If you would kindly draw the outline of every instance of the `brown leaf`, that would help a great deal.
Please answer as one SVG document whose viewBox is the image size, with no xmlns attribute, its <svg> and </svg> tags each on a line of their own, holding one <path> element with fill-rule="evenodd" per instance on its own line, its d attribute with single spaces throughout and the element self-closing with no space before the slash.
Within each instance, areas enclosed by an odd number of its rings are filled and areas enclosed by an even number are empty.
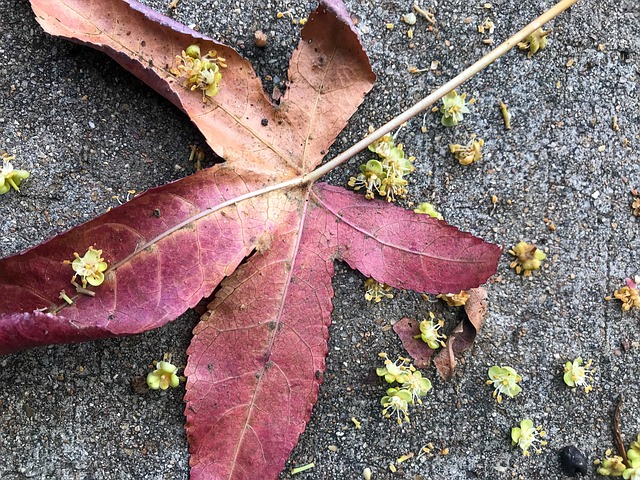
<svg viewBox="0 0 640 480">
<path fill-rule="evenodd" d="M 444 380 L 449 380 L 453 377 L 455 367 L 457 363 L 455 356 L 471 348 L 479 331 L 482 328 L 487 308 L 487 295 L 486 291 L 483 287 L 479 287 L 468 290 L 470 297 L 464 307 L 467 318 L 462 321 L 453 331 L 449 337 L 445 348 L 440 351 L 435 358 L 434 362 L 439 373 Z"/>
<path fill-rule="evenodd" d="M 456 364 L 455 356 L 471 348 L 477 334 L 482 327 L 487 306 L 485 288 L 480 287 L 468 289 L 469 297 L 464 307 L 467 318 L 458 324 L 449 336 L 446 345 L 434 358 L 434 362 L 442 378 L 448 380 L 452 378 Z M 420 321 L 408 318 L 403 318 L 392 327 L 400 338 L 405 349 L 413 360 L 414 365 L 419 368 L 427 367 L 435 351 L 420 339 Z"/>
</svg>

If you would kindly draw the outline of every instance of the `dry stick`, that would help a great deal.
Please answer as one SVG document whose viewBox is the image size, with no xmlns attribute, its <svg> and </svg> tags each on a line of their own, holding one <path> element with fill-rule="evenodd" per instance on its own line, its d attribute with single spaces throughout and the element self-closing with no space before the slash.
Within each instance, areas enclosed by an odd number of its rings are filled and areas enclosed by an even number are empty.
<svg viewBox="0 0 640 480">
<path fill-rule="evenodd" d="M 303 183 L 315 181 L 366 148 L 372 143 L 385 135 L 428 108 L 438 101 L 448 93 L 485 68 L 506 53 L 532 33 L 538 29 L 574 4 L 578 0 L 562 0 L 553 7 L 541 15 L 518 32 L 465 70 L 413 106 L 358 142 L 336 157 L 303 177 Z"/>
</svg>

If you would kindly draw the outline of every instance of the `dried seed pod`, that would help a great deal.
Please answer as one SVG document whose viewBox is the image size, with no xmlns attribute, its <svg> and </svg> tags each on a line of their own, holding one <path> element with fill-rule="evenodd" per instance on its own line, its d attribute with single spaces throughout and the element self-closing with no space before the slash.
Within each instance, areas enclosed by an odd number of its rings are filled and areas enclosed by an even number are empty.
<svg viewBox="0 0 640 480">
<path fill-rule="evenodd" d="M 583 475 L 587 475 L 587 460 L 584 454 L 576 447 L 572 445 L 569 445 L 560 450 L 560 460 L 562 469 L 565 474 L 574 478 L 579 473 Z"/>
</svg>

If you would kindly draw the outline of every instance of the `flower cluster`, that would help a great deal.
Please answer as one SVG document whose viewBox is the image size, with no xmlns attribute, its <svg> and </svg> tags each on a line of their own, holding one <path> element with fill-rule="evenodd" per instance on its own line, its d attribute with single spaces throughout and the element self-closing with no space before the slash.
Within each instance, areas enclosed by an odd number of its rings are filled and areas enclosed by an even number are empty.
<svg viewBox="0 0 640 480">
<path fill-rule="evenodd" d="M 181 52 L 176 58 L 178 65 L 171 69 L 171 73 L 178 77 L 184 78 L 184 86 L 192 90 L 201 89 L 203 96 L 203 101 L 206 102 L 207 98 L 216 96 L 219 90 L 219 86 L 222 76 L 220 69 L 226 67 L 225 59 L 217 56 L 217 52 L 214 49 L 202 57 L 199 45 L 190 45 L 186 50 Z"/>
<path fill-rule="evenodd" d="M 71 265 L 75 273 L 72 279 L 72 284 L 78 275 L 81 277 L 83 287 L 86 287 L 88 283 L 93 286 L 98 286 L 104 282 L 104 272 L 109 267 L 102 257 L 102 250 L 96 250 L 91 245 L 82 258 L 77 252 L 74 252 L 75 259 L 73 261 L 65 260 L 63 263 Z"/>
<path fill-rule="evenodd" d="M 607 477 L 621 477 L 625 480 L 640 480 L 640 435 L 639 433 L 636 442 L 631 442 L 630 448 L 627 452 L 627 463 L 625 464 L 623 459 L 617 455 L 611 456 L 611 449 L 605 452 L 606 457 L 604 459 L 595 461 L 600 465 L 598 468 L 598 473 Z"/>
<path fill-rule="evenodd" d="M 640 283 L 640 276 L 636 275 L 633 279 L 629 278 L 625 280 L 626 285 L 618 289 L 614 293 L 614 297 L 622 302 L 622 311 L 628 311 L 632 308 L 640 308 L 640 294 L 638 286 Z M 604 299 L 610 300 L 611 296 Z"/>
<path fill-rule="evenodd" d="M 12 188 L 19 192 L 19 187 L 23 179 L 29 178 L 29 171 L 23 170 L 15 169 L 11 162 L 15 157 L 2 152 L 2 168 L 0 168 L 0 194 L 4 194 L 10 191 L 11 187 Z"/>
<path fill-rule="evenodd" d="M 455 307 L 464 306 L 470 297 L 470 294 L 463 290 L 455 294 L 451 293 L 445 294 L 440 294 L 436 297 L 443 300 L 447 305 L 451 307 Z"/>
<path fill-rule="evenodd" d="M 597 470 L 598 474 L 605 476 L 621 476 L 626 469 L 627 468 L 623 460 L 623 458 L 617 455 L 609 456 L 611 454 L 611 450 L 607 450 L 606 454 L 607 456 L 602 460 L 598 462 L 599 466 Z"/>
<path fill-rule="evenodd" d="M 564 383 L 573 388 L 576 387 L 584 387 L 584 391 L 588 393 L 594 388 L 589 382 L 595 381 L 592 375 L 594 371 L 591 367 L 593 362 L 590 360 L 583 366 L 583 361 L 581 357 L 577 357 L 573 362 L 567 361 L 564 368 Z"/>
<path fill-rule="evenodd" d="M 148 387 L 153 390 L 157 390 L 160 389 L 165 390 L 170 386 L 173 388 L 178 387 L 180 380 L 176 373 L 179 368 L 171 363 L 171 354 L 165 354 L 163 360 L 154 364 L 157 368 L 148 374 L 146 380 Z"/>
<path fill-rule="evenodd" d="M 443 115 L 441 121 L 442 125 L 447 126 L 454 126 L 463 120 L 463 115 L 471 112 L 470 111 L 467 106 L 466 97 L 466 92 L 459 96 L 454 89 L 442 98 L 443 104 L 440 108 L 440 112 Z"/>
<path fill-rule="evenodd" d="M 428 214 L 431 218 L 435 218 L 438 220 L 443 220 L 443 216 L 429 203 L 423 202 L 416 208 L 413 211 L 418 214 Z"/>
<path fill-rule="evenodd" d="M 523 452 L 524 456 L 529 456 L 530 454 L 529 450 L 533 447 L 536 453 L 541 453 L 539 446 L 543 446 L 547 444 L 546 440 L 544 440 L 546 433 L 541 426 L 534 427 L 533 422 L 529 419 L 525 419 L 520 422 L 520 427 L 513 427 L 511 433 L 512 445 L 517 445 Z"/>
<path fill-rule="evenodd" d="M 408 408 L 409 404 L 422 403 L 421 397 L 424 397 L 432 387 L 430 380 L 423 377 L 421 372 L 417 371 L 407 358 L 400 357 L 393 363 L 384 352 L 378 355 L 384 359 L 385 367 L 376 369 L 377 375 L 383 377 L 387 383 L 399 383 L 400 387 L 391 387 L 386 390 L 386 395 L 382 397 L 381 404 L 383 408 L 382 413 L 385 418 L 390 418 L 394 413 L 399 425 L 404 421 L 409 422 Z"/>
<path fill-rule="evenodd" d="M 480 139 L 476 140 L 473 140 L 466 145 L 454 144 L 450 144 L 449 147 L 451 152 L 459 163 L 466 166 L 482 158 L 482 154 L 481 150 L 484 145 L 484 140 Z"/>
<path fill-rule="evenodd" d="M 529 58 L 537 52 L 543 49 L 547 46 L 548 42 L 546 37 L 552 31 L 545 31 L 540 28 L 538 30 L 534 31 L 531 35 L 527 36 L 524 42 L 520 42 L 517 44 L 520 49 L 529 51 L 527 56 Z"/>
<path fill-rule="evenodd" d="M 444 326 L 444 320 L 440 320 L 434 323 L 435 315 L 430 311 L 430 319 L 421 321 L 419 327 L 421 333 L 413 338 L 421 338 L 430 348 L 435 350 L 441 346 L 445 347 L 444 339 L 448 338 L 443 334 L 438 331 Z"/>
<path fill-rule="evenodd" d="M 365 280 L 364 286 L 365 288 L 365 299 L 368 301 L 372 301 L 378 303 L 384 298 L 393 298 L 393 294 L 388 292 L 392 291 L 392 287 L 382 283 L 378 282 L 372 278 Z"/>
<path fill-rule="evenodd" d="M 640 480 L 640 433 L 636 441 L 632 442 L 630 448 L 627 452 L 627 462 L 626 465 L 622 457 L 615 455 L 610 457 L 611 449 L 605 452 L 606 457 L 602 460 L 595 461 L 600 465 L 597 471 L 600 475 L 607 476 L 621 476 L 626 480 Z"/>
<path fill-rule="evenodd" d="M 394 136 L 387 134 L 367 148 L 378 155 L 378 159 L 372 159 L 360 166 L 360 173 L 355 177 L 350 178 L 348 185 L 356 190 L 366 188 L 366 198 L 373 199 L 376 192 L 390 202 L 395 201 L 396 197 L 404 198 L 406 195 L 408 182 L 405 177 L 414 171 L 413 161 L 414 157 L 405 157 L 402 144 L 395 145 Z"/>
<path fill-rule="evenodd" d="M 517 257 L 510 265 L 510 268 L 514 268 L 517 274 L 523 273 L 524 277 L 531 275 L 531 271 L 539 269 L 544 259 L 546 259 L 546 254 L 542 251 L 538 249 L 536 245 L 521 241 L 509 251 L 510 254 Z"/>
<path fill-rule="evenodd" d="M 518 383 L 518 382 L 522 381 L 522 377 L 512 368 L 508 366 L 504 366 L 500 367 L 496 366 L 492 366 L 488 371 L 489 380 L 485 383 L 494 387 L 493 397 L 497 399 L 498 403 L 502 402 L 503 394 L 511 398 L 512 398 L 519 394 L 522 390 Z"/>
</svg>

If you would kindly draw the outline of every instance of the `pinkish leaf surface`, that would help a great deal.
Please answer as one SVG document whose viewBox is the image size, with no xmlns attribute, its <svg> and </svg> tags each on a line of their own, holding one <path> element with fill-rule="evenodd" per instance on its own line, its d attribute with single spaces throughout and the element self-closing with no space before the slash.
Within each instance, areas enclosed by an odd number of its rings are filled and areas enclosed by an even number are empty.
<svg viewBox="0 0 640 480">
<path fill-rule="evenodd" d="M 403 346 L 409 355 L 413 360 L 414 365 L 418 368 L 424 368 L 429 366 L 435 351 L 428 346 L 420 337 L 414 338 L 421 334 L 419 325 L 421 320 L 404 317 L 393 325 L 393 329 L 402 341 Z"/>
<path fill-rule="evenodd" d="M 269 102 L 251 66 L 234 51 L 128 0 L 68 0 L 58 1 L 32 0 L 34 11 L 45 31 L 103 50 L 186 112 L 226 162 L 180 181 L 146 192 L 128 203 L 24 253 L 0 261 L 0 354 L 43 344 L 80 341 L 140 332 L 163 325 L 200 301 L 222 283 L 195 333 L 189 352 L 186 413 L 193 479 L 234 479 L 275 478 L 307 423 L 324 370 L 331 308 L 333 260 L 342 260 L 376 280 L 398 287 L 434 293 L 457 291 L 482 284 L 495 270 L 500 248 L 425 216 L 323 184 L 294 186 L 292 182 L 318 165 L 326 151 L 373 84 L 374 76 L 343 4 L 336 0 L 321 2 L 302 32 L 302 40 L 291 58 L 288 91 L 277 109 Z M 199 92 L 191 92 L 168 72 L 177 53 L 196 41 L 204 51 L 214 49 L 227 59 L 220 94 L 205 104 Z M 82 254 L 91 246 L 102 250 L 109 267 L 94 297 L 72 293 L 70 261 L 74 251 Z M 61 289 L 74 298 L 72 306 L 59 299 Z M 262 191 L 287 180 L 290 186 Z"/>
<path fill-rule="evenodd" d="M 297 221 L 284 226 L 265 241 L 265 245 L 225 281 L 197 328 L 189 352 L 187 407 L 186 412 L 193 478 L 226 478 L 249 479 L 259 470 L 267 478 L 275 478 L 303 430 L 317 396 L 327 350 L 326 341 L 331 309 L 333 259 L 344 259 L 357 269 L 380 264 L 377 279 L 398 287 L 409 281 L 413 288 L 438 292 L 445 286 L 467 284 L 468 280 L 459 270 L 482 282 L 494 272 L 500 249 L 459 231 L 445 223 L 378 201 L 371 201 L 341 188 L 318 184 L 308 191 Z M 431 268 L 442 269 L 438 275 L 424 273 Z M 388 262 L 372 262 L 371 256 L 381 257 Z M 405 273 L 408 268 L 415 269 L 411 276 Z M 246 471 L 247 464 L 256 470 Z"/>
</svg>

